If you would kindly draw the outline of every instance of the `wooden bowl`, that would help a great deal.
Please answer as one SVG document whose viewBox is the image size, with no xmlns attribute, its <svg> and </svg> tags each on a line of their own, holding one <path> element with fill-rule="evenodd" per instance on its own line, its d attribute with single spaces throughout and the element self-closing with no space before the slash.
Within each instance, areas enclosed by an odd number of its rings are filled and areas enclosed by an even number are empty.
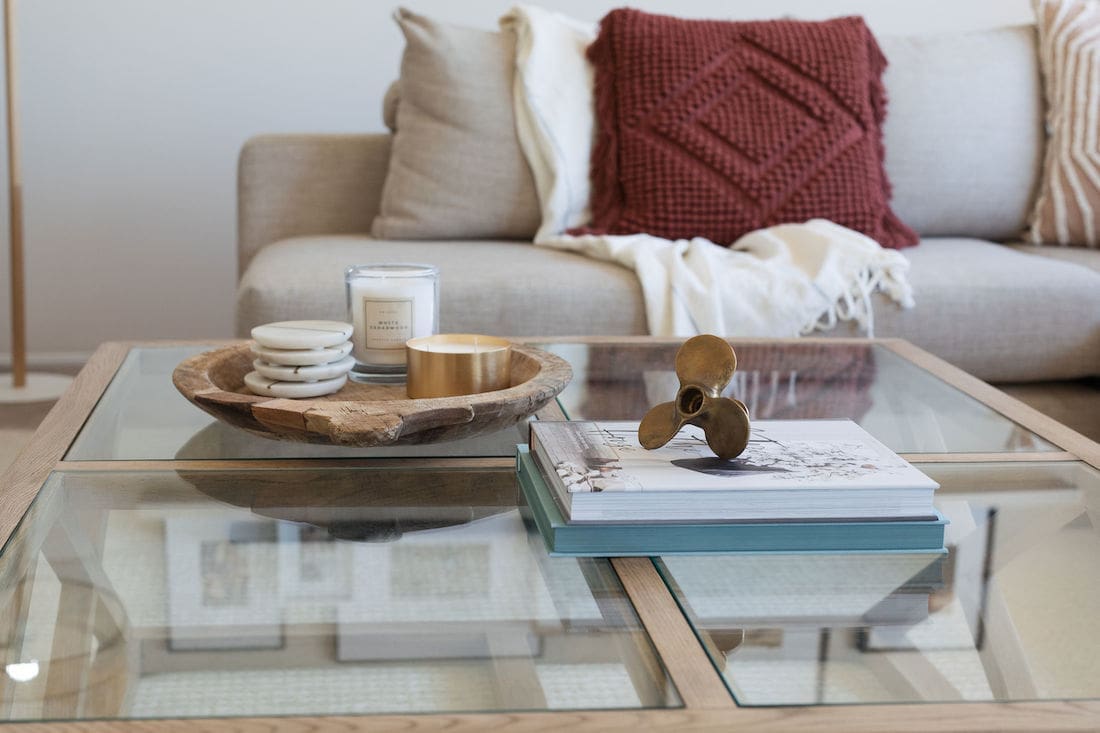
<svg viewBox="0 0 1100 733">
<path fill-rule="evenodd" d="M 253 355 L 247 341 L 191 357 L 178 365 L 173 374 L 173 384 L 190 402 L 218 419 L 258 435 L 274 439 L 348 446 L 373 447 L 450 441 L 504 429 L 533 414 L 560 393 L 572 378 L 571 366 L 561 358 L 536 348 L 512 345 L 511 387 L 501 390 L 457 397 L 408 399 L 404 384 L 363 384 L 350 381 L 336 394 L 310 399 L 281 399 L 254 395 L 244 386 L 243 377 L 252 370 Z"/>
</svg>

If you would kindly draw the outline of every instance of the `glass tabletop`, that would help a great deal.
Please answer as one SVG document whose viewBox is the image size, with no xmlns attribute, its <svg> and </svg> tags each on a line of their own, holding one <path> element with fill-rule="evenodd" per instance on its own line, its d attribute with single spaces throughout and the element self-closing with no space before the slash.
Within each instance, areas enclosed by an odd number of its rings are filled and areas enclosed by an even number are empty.
<svg viewBox="0 0 1100 733">
<path fill-rule="evenodd" d="M 738 368 L 725 394 L 744 401 L 753 419 L 851 418 L 897 453 L 1056 451 L 1055 446 L 881 345 L 842 342 L 750 343 L 736 346 Z M 678 345 L 626 343 L 586 344 L 539 345 L 571 362 L 575 378 L 559 397 L 559 404 L 571 420 L 639 420 L 651 406 L 673 399 L 680 384 L 672 368 Z"/>
<path fill-rule="evenodd" d="M 51 476 L 0 557 L 0 650 L 6 654 L 0 689 L 0 719 L 59 719 L 678 707 L 681 703 L 607 560 L 549 558 L 537 533 L 528 530 L 516 506 L 517 487 L 512 469 L 331 469 L 177 472 L 57 472 Z"/>
<path fill-rule="evenodd" d="M 1100 697 L 1096 660 L 1100 658 L 1100 498 L 1100 473 L 1083 463 L 922 464 L 920 468 L 941 483 L 936 505 L 948 519 L 945 555 L 792 555 L 659 558 L 656 563 L 739 705 L 747 706 L 1091 699 Z"/>
<path fill-rule="evenodd" d="M 746 402 L 754 419 L 851 418 L 897 452 L 1020 452 L 1056 450 L 1053 445 L 877 343 L 784 343 L 738 345 L 739 368 L 726 393 Z M 254 436 L 219 422 L 184 399 L 171 384 L 171 374 L 178 362 L 205 349 L 200 346 L 184 347 L 141 347 L 131 350 L 67 454 L 66 460 L 169 460 L 376 457 L 511 457 L 516 443 L 527 440 L 524 425 L 468 440 L 437 444 L 368 449 L 288 443 Z M 539 346 L 566 358 L 574 368 L 574 379 L 558 399 L 569 419 L 640 419 L 651 406 L 671 398 L 679 385 L 672 368 L 676 345 L 636 343 L 581 344 L 565 343 Z"/>
<path fill-rule="evenodd" d="M 223 423 L 189 403 L 172 385 L 172 373 L 179 362 L 212 347 L 192 346 L 188 347 L 139 347 L 131 350 L 66 455 L 70 461 L 257 459 L 396 457 L 512 457 L 515 453 L 515 444 L 526 441 L 526 431 L 523 425 L 471 439 L 443 443 L 383 448 L 359 448 L 305 444 L 272 440 L 256 436 Z"/>
</svg>

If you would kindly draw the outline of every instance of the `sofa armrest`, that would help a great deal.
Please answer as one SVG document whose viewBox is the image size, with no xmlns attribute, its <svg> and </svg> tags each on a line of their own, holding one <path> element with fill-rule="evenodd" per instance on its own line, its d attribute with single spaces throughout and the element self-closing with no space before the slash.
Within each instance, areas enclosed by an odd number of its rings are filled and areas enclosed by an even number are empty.
<svg viewBox="0 0 1100 733">
<path fill-rule="evenodd" d="M 334 135 L 300 134 L 296 135 L 262 135 L 248 140 L 241 150 L 238 166 L 238 278 L 254 255 L 266 244 L 299 235 L 367 233 L 378 210 L 389 161 L 391 134 L 356 134 Z"/>
</svg>

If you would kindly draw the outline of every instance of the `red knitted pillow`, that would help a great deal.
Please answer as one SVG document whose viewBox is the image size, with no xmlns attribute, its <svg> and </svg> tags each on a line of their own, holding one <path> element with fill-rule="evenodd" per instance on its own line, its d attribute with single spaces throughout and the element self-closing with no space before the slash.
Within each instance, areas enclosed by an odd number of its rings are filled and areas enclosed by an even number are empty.
<svg viewBox="0 0 1100 733">
<path fill-rule="evenodd" d="M 643 232 L 670 239 L 702 237 L 727 245 L 747 232 L 772 225 L 825 218 L 864 233 L 886 247 L 898 248 L 916 244 L 919 238 L 889 209 L 890 186 L 883 168 L 882 124 L 885 114 L 885 92 L 880 78 L 887 62 L 861 18 L 851 17 L 821 22 L 788 21 L 740 22 L 685 20 L 620 8 L 603 17 L 598 37 L 587 52 L 596 69 L 595 94 L 599 130 L 592 158 L 591 226 L 573 233 L 625 234 Z"/>
</svg>

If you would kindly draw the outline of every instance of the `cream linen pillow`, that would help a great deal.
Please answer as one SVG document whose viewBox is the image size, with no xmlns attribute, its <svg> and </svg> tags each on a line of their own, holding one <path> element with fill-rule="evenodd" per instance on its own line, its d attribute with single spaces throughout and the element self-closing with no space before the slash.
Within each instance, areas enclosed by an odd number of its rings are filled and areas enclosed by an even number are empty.
<svg viewBox="0 0 1100 733">
<path fill-rule="evenodd" d="M 1039 53 L 1046 91 L 1048 140 L 1044 170 L 1028 234 L 1031 242 L 1100 247 L 1100 0 L 1036 0 L 1035 6 L 1039 36 Z"/>
<path fill-rule="evenodd" d="M 514 35 L 447 25 L 400 8 L 394 16 L 406 39 L 399 83 L 393 146 L 378 217 L 373 221 L 372 236 L 382 239 L 532 239 L 541 219 L 532 174 L 520 149 L 511 104 L 515 46 Z"/>
</svg>

